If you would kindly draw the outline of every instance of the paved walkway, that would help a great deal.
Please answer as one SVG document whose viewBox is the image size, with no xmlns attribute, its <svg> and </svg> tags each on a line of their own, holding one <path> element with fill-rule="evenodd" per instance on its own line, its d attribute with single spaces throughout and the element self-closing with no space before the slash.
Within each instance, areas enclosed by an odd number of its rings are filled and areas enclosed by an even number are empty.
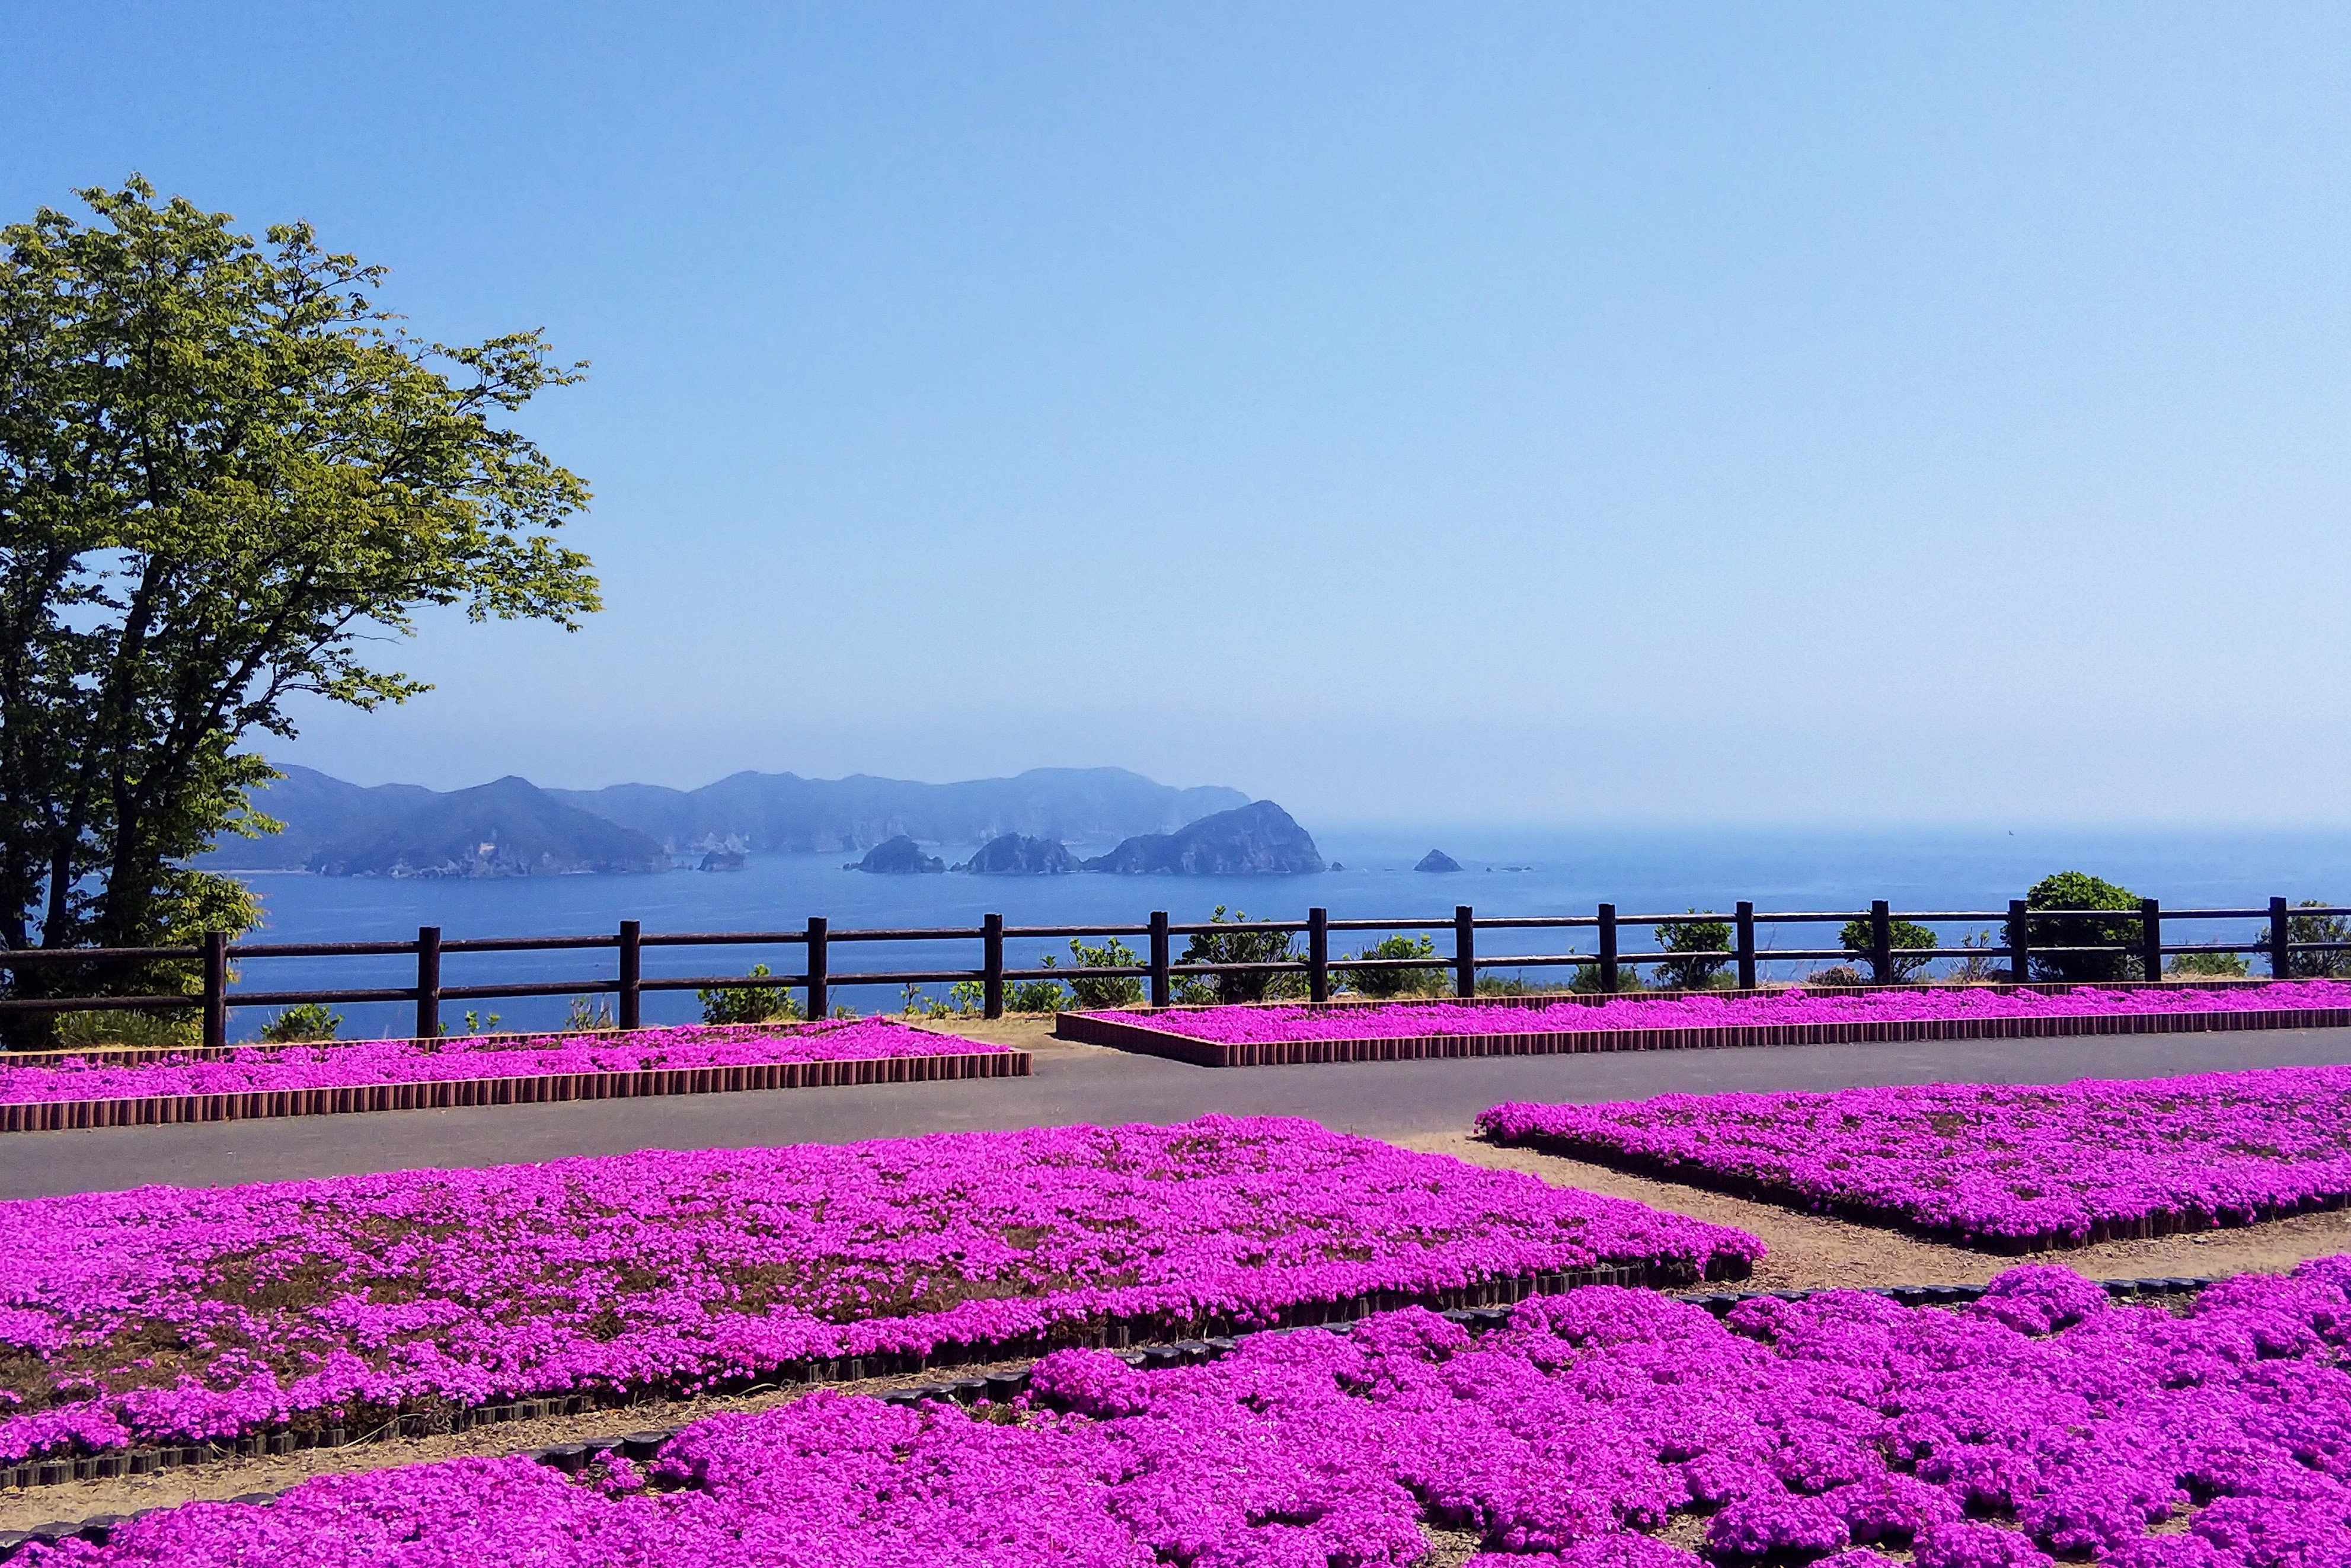
<svg viewBox="0 0 2351 1568">
<path fill-rule="evenodd" d="M 1206 1069 L 1101 1049 L 1045 1043 L 1031 1078 L 290 1119 L 194 1125 L 0 1135 L 0 1198 L 120 1189 L 150 1183 L 205 1186 L 423 1167 L 462 1167 L 632 1151 L 847 1141 L 947 1130 L 999 1129 L 1077 1123 L 1173 1122 L 1208 1113 L 1309 1116 L 1334 1128 L 1398 1137 L 1462 1129 L 1487 1105 L 1510 1099 L 1599 1102 L 1670 1092 L 1815 1089 L 1944 1080 L 2048 1083 L 2085 1076 L 2140 1077 L 2236 1068 L 2351 1061 L 2351 1029 L 2193 1035 L 1767 1048 L 1227 1070 Z"/>
</svg>

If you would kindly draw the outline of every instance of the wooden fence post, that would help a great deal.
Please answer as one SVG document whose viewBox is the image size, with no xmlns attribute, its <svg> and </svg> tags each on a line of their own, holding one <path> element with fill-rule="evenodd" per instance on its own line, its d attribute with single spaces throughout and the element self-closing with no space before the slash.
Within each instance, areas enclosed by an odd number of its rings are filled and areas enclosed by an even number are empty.
<svg viewBox="0 0 2351 1568">
<path fill-rule="evenodd" d="M 226 956 L 227 933 L 214 929 L 204 934 L 204 1009 L 202 1040 L 206 1048 L 219 1049 L 226 1045 Z"/>
<path fill-rule="evenodd" d="M 1152 911 L 1149 919 L 1151 1005 L 1155 1008 L 1163 1009 L 1171 1006 L 1172 995 L 1169 920 L 1167 911 Z"/>
<path fill-rule="evenodd" d="M 2141 960 L 2146 980 L 2159 983 L 2163 975 L 2163 960 L 2159 901 L 2149 897 L 2141 901 Z"/>
<path fill-rule="evenodd" d="M 1891 984 L 1894 980 L 1890 907 L 1887 900 L 1873 900 L 1870 916 L 1872 979 L 1876 984 Z"/>
<path fill-rule="evenodd" d="M 1471 906 L 1460 905 L 1455 911 L 1455 946 L 1454 964 L 1457 998 L 1473 998 L 1476 994 L 1476 970 L 1473 914 Z"/>
<path fill-rule="evenodd" d="M 827 938 L 829 923 L 825 916 L 810 915 L 806 925 L 806 946 L 805 980 L 807 996 L 806 1011 L 810 1020 L 820 1020 L 829 1016 L 830 1009 L 827 972 L 828 965 Z"/>
<path fill-rule="evenodd" d="M 2020 985 L 2028 983 L 2030 976 L 2030 950 L 2028 904 L 2025 900 L 2011 900 L 2009 904 L 2008 940 L 2011 982 Z"/>
<path fill-rule="evenodd" d="M 1001 914 L 990 912 L 983 916 L 983 1018 L 998 1020 L 1004 1014 L 1004 919 Z"/>
<path fill-rule="evenodd" d="M 1603 902 L 1598 906 L 1598 951 L 1601 991 L 1611 995 L 1619 989 L 1618 951 L 1615 905 Z"/>
<path fill-rule="evenodd" d="M 441 977 L 441 929 L 437 926 L 422 926 L 419 930 L 416 946 L 417 965 L 415 1037 L 419 1039 L 434 1039 L 441 1035 L 440 1004 Z"/>
<path fill-rule="evenodd" d="M 2283 979 L 2290 977 L 2291 970 L 2290 921 L 2287 900 L 2282 896 L 2273 896 L 2269 902 L 2270 919 L 2269 956 L 2273 978 Z"/>
<path fill-rule="evenodd" d="M 1736 904 L 1735 926 L 1739 987 L 1743 990 L 1753 990 L 1757 985 L 1757 972 L 1753 903 L 1742 899 Z"/>
<path fill-rule="evenodd" d="M 1329 953 L 1328 910 L 1322 907 L 1311 907 L 1308 918 L 1308 976 L 1311 1001 L 1318 1003 L 1329 1001 Z"/>
<path fill-rule="evenodd" d="M 633 920 L 622 920 L 619 929 L 618 997 L 616 1006 L 616 1023 L 621 1030 L 635 1030 L 641 1028 L 641 923 Z"/>
</svg>

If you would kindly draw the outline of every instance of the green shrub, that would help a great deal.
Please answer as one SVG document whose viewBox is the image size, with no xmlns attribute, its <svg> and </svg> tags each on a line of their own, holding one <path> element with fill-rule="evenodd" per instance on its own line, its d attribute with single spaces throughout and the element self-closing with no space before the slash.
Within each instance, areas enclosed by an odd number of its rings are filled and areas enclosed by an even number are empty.
<svg viewBox="0 0 2351 1568">
<path fill-rule="evenodd" d="M 737 988 L 705 988 L 697 992 L 705 1023 L 716 1025 L 757 1023 L 800 1019 L 805 1013 L 788 988 L 778 986 L 752 986 Z M 763 978 L 771 975 L 768 966 L 758 963 L 749 972 L 749 977 Z"/>
<path fill-rule="evenodd" d="M 1559 981 L 1530 981 L 1521 974 L 1514 974 L 1507 977 L 1498 975 L 1488 974 L 1478 977 L 1474 992 L 1479 996 L 1511 996 L 1557 994 L 1573 990 L 1573 983 Z"/>
<path fill-rule="evenodd" d="M 1580 966 L 1576 974 L 1566 988 L 1573 994 L 1601 994 L 1601 977 L 1598 965 Z M 1648 988 L 1637 968 L 1629 965 L 1619 965 L 1617 993 L 1639 992 Z"/>
<path fill-rule="evenodd" d="M 1196 933 L 1190 937 L 1181 961 L 1185 963 L 1238 964 L 1275 962 L 1296 959 L 1290 933 L 1281 930 L 1238 929 L 1211 933 Z M 1271 994 L 1294 994 L 1302 988 L 1295 984 L 1275 988 L 1276 975 L 1260 972 L 1186 977 L 1186 995 L 1228 1004 L 1260 1001 Z M 1249 919 L 1245 912 L 1237 911 L 1228 916 L 1225 905 L 1217 905 L 1211 916 L 1211 924 L 1240 925 Z"/>
<path fill-rule="evenodd" d="M 77 1051 L 113 1048 L 143 1049 L 193 1047 L 202 1041 L 202 1020 L 198 1009 L 176 1009 L 167 1012 L 90 1010 L 57 1014 L 49 1045 L 57 1050 Z"/>
<path fill-rule="evenodd" d="M 1008 986 L 1005 997 L 1006 1012 L 1032 1014 L 1057 1013 L 1062 1009 L 1069 998 L 1059 982 L 1040 979 L 1015 982 Z"/>
<path fill-rule="evenodd" d="M 2249 965 L 2241 954 L 2209 952 L 2173 955 L 2167 964 L 2167 974 L 2172 977 L 2185 978 L 2243 978 L 2249 977 Z"/>
<path fill-rule="evenodd" d="M 1855 987 L 1868 983 L 1858 968 L 1849 964 L 1837 964 L 1813 971 L 1805 977 L 1803 984 L 1813 987 Z"/>
<path fill-rule="evenodd" d="M 1440 996 L 1447 988 L 1442 969 L 1374 969 L 1334 967 L 1340 984 L 1365 998 L 1386 998 L 1406 996 Z M 1436 954 L 1434 940 L 1425 935 L 1416 938 L 1398 934 L 1365 947 L 1353 956 L 1358 959 L 1432 959 Z"/>
<path fill-rule="evenodd" d="M 1667 959 L 1655 965 L 1655 982 L 1660 988 L 1697 990 L 1712 988 L 1715 975 L 1730 960 L 1726 956 L 1700 956 L 1697 955 L 1728 949 L 1730 944 L 1730 927 L 1727 922 L 1711 920 L 1657 926 L 1656 931 L 1659 951 L 1693 956 Z"/>
<path fill-rule="evenodd" d="M 2029 889 L 2026 903 L 2032 909 L 2077 909 L 2129 912 L 2124 918 L 2029 919 L 2027 925 L 2032 977 L 2041 979 L 2074 982 L 2123 980 L 2144 977 L 2138 955 L 2127 949 L 2140 939 L 2139 898 L 2128 890 L 2083 872 L 2060 872 L 2044 878 Z M 2117 951 L 2070 954 L 2044 952 L 2050 947 L 2113 945 Z"/>
<path fill-rule="evenodd" d="M 266 1043 L 292 1043 L 333 1040 L 343 1019 L 341 1015 L 333 1012 L 323 1003 L 304 1003 L 287 1008 L 270 1019 L 260 1030 L 258 1039 Z"/>
<path fill-rule="evenodd" d="M 615 1029 L 616 1024 L 610 999 L 600 996 L 580 996 L 570 998 L 564 1032 L 586 1032 Z"/>
<path fill-rule="evenodd" d="M 1134 976 L 1082 976 L 1073 973 L 1068 983 L 1078 1004 L 1084 1009 L 1115 1009 L 1143 1005 L 1146 995 L 1144 979 Z M 1112 936 L 1098 946 L 1088 946 L 1076 937 L 1070 940 L 1070 947 L 1077 968 L 1134 967 L 1138 956 L 1119 939 Z M 1044 967 L 1055 967 L 1050 956 L 1044 961 Z M 1056 1009 L 1027 1009 L 1022 1010 L 1060 1010 Z"/>
<path fill-rule="evenodd" d="M 1932 959 L 1905 954 L 1905 949 L 1931 949 L 1938 945 L 1933 930 L 1908 920 L 1896 919 L 1890 921 L 1890 944 L 1893 950 L 1890 980 L 1907 981 L 1926 968 Z M 1874 939 L 1871 919 L 1864 918 L 1847 922 L 1840 931 L 1841 946 L 1865 959 L 1870 955 Z"/>
<path fill-rule="evenodd" d="M 1979 929 L 1962 937 L 1957 946 L 1970 950 L 1965 957 L 1956 961 L 1946 977 L 1951 983 L 1964 984 L 1992 983 L 2008 978 L 2006 965 L 2000 960 L 1994 932 Z"/>
</svg>

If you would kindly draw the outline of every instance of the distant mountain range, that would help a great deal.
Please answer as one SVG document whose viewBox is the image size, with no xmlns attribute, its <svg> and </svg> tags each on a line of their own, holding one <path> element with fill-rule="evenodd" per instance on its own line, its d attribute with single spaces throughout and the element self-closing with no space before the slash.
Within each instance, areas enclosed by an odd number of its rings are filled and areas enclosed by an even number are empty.
<svg viewBox="0 0 2351 1568">
<path fill-rule="evenodd" d="M 287 824 L 283 833 L 257 839 L 225 839 L 194 863 L 214 870 L 312 870 L 332 874 L 456 876 L 649 871 L 714 851 L 829 852 L 863 850 L 902 836 L 932 842 L 978 842 L 1011 834 L 1050 840 L 1125 839 L 1163 834 L 1250 803 L 1242 792 L 1217 786 L 1177 789 L 1120 768 L 1034 769 L 1013 778 L 935 784 L 858 776 L 831 780 L 746 772 L 692 791 L 631 783 L 591 791 L 543 789 L 517 776 L 449 793 L 407 785 L 362 787 L 298 766 L 287 766 L 284 778 L 254 796 L 256 808 Z"/>
</svg>

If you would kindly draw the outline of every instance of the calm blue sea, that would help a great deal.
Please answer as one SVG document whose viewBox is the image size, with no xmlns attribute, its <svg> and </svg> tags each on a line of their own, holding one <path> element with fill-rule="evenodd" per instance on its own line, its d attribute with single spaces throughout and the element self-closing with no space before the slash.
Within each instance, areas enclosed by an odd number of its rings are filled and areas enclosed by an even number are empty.
<svg viewBox="0 0 2351 1568">
<path fill-rule="evenodd" d="M 1318 833 L 1323 852 L 1346 869 L 1312 877 L 1222 879 L 1075 875 L 1048 878 L 887 877 L 844 871 L 845 855 L 754 855 L 743 873 L 458 881 L 385 880 L 256 873 L 249 879 L 268 910 L 263 940 L 412 939 L 419 925 L 440 925 L 446 937 L 593 933 L 634 917 L 647 931 L 794 929 L 817 914 L 841 928 L 974 925 L 990 910 L 1015 925 L 1140 924 L 1156 908 L 1181 921 L 1204 919 L 1218 903 L 1261 918 L 1299 917 L 1317 904 L 1339 918 L 1447 918 L 1459 903 L 1484 915 L 1587 915 L 1604 899 L 1625 914 L 1729 907 L 1750 897 L 1761 910 L 1856 909 L 1881 896 L 1897 909 L 1998 909 L 2051 870 L 2089 870 L 2173 907 L 2259 905 L 2272 894 L 2351 901 L 2351 831 L 1946 831 L 1843 834 L 1776 831 L 1520 832 L 1487 828 Z M 611 953 L 569 955 L 451 955 L 444 962 L 444 985 L 609 977 Z M 246 988 L 413 984 L 408 960 L 255 960 L 243 966 Z M 798 969 L 798 948 L 647 951 L 647 975 L 740 972 L 763 960 L 782 973 Z M 835 970 L 977 966 L 976 943 L 836 949 Z M 566 1013 L 561 998 L 475 1003 L 509 1027 L 551 1026 Z M 1557 952 L 1574 947 L 1558 933 L 1481 932 L 1481 953 Z M 346 1033 L 405 1032 L 404 1005 L 345 1005 Z M 647 1021 L 684 1021 L 698 1015 L 691 994 L 647 996 Z M 865 1011 L 897 1010 L 898 991 L 875 986 L 837 995 Z M 1834 932 L 1792 926 L 1760 939 L 1786 947 L 1834 945 Z M 1466 868 L 1453 876 L 1409 869 L 1431 847 L 1446 849 Z M 1049 950 L 1068 963 L 1067 943 L 1015 942 L 1007 957 L 1029 966 Z M 2212 940 L 2246 932 L 2241 920 L 2172 939 Z M 250 1034 L 264 1016 L 251 1009 L 235 1015 L 233 1033 Z M 972 846 L 941 847 L 951 864 Z"/>
</svg>

